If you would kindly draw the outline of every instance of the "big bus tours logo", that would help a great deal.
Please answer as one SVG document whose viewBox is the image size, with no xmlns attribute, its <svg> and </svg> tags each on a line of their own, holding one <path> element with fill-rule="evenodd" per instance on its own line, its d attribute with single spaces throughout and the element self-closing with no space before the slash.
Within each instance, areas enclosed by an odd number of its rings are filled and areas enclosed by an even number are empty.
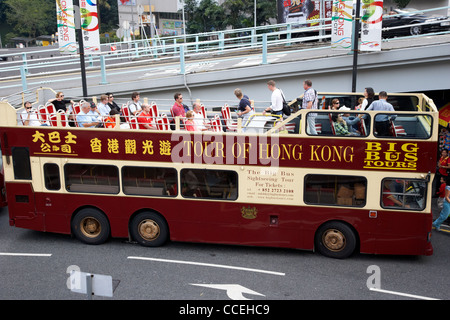
<svg viewBox="0 0 450 320">
<path fill-rule="evenodd" d="M 366 142 L 366 146 L 364 164 L 364 168 L 371 169 L 384 169 L 407 170 L 417 170 L 418 152 L 419 149 L 416 143 L 407 143 L 387 142 L 385 145 L 380 142 Z"/>
</svg>

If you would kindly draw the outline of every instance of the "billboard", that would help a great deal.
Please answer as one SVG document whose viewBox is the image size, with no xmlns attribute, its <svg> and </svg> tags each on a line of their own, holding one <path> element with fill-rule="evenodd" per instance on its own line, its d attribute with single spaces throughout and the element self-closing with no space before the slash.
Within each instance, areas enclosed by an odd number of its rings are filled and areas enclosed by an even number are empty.
<svg viewBox="0 0 450 320">
<path fill-rule="evenodd" d="M 73 0 L 56 0 L 57 22 L 58 36 L 59 50 L 61 54 L 77 54 L 77 47 L 74 18 Z"/>
<path fill-rule="evenodd" d="M 85 54 L 100 53 L 100 45 L 99 26 L 99 22 L 97 8 L 97 0 L 80 0 L 80 5 L 81 25 L 84 48 Z"/>
<path fill-rule="evenodd" d="M 367 0 L 361 0 L 362 7 L 361 28 L 361 38 L 360 51 L 381 51 L 382 25 L 383 1 Z"/>
<path fill-rule="evenodd" d="M 353 0 L 334 0 L 333 2 L 331 30 L 331 45 L 332 49 L 350 50 L 352 45 L 352 20 Z"/>
<path fill-rule="evenodd" d="M 305 0 L 278 0 L 278 23 L 284 23 L 299 24 L 303 26 L 310 26 L 319 25 L 319 22 L 308 22 L 311 20 L 315 20 L 320 19 L 320 9 L 321 1 Z M 324 5 L 324 11 L 323 18 L 331 18 L 332 10 L 332 1 L 326 0 L 323 1 Z M 328 20 L 325 24 L 331 24 Z"/>
</svg>

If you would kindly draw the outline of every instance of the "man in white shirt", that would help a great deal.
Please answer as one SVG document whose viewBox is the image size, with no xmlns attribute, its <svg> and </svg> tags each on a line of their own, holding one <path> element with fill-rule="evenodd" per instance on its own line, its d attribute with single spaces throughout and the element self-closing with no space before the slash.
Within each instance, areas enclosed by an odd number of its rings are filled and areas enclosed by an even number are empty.
<svg viewBox="0 0 450 320">
<path fill-rule="evenodd" d="M 280 89 L 276 88 L 276 86 L 275 81 L 271 80 L 267 82 L 268 90 L 272 91 L 271 100 L 271 106 L 267 108 L 263 111 L 263 114 L 266 114 L 266 112 L 270 112 L 273 114 L 278 115 L 282 115 L 283 113 L 283 101 L 284 101 L 282 93 Z"/>
<path fill-rule="evenodd" d="M 31 103 L 27 101 L 24 105 L 24 109 L 20 115 L 22 122 L 24 126 L 37 126 L 46 125 L 39 121 L 37 113 L 32 111 L 32 107 Z"/>
<path fill-rule="evenodd" d="M 142 107 L 142 106 L 139 100 L 140 98 L 140 94 L 137 92 L 133 92 L 131 98 L 132 98 L 132 102 L 129 103 L 128 107 L 130 112 L 133 116 L 137 116 L 140 111 L 141 113 Z"/>
<path fill-rule="evenodd" d="M 203 114 L 201 110 L 201 105 L 198 103 L 196 102 L 193 104 L 194 118 L 193 120 L 196 126 L 197 130 L 202 131 L 206 131 L 207 129 L 205 125 L 205 120 Z"/>
</svg>

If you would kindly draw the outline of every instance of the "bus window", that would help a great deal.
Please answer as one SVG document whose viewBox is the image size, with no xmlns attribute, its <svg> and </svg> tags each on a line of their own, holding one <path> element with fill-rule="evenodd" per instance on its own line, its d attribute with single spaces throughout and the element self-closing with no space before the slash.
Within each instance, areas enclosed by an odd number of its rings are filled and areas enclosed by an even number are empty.
<svg viewBox="0 0 450 320">
<path fill-rule="evenodd" d="M 381 204 L 383 208 L 404 208 L 416 210 L 423 210 L 425 207 L 426 182 L 422 180 L 398 179 L 391 178 L 389 179 L 384 179 L 382 183 L 382 193 Z"/>
<path fill-rule="evenodd" d="M 306 124 L 308 127 L 308 121 L 315 126 L 316 132 L 319 135 L 329 135 L 343 137 L 347 136 L 354 137 L 364 137 L 368 136 L 370 127 L 370 114 L 364 113 L 348 112 L 348 108 L 341 111 L 310 113 L 307 114 L 307 120 Z M 306 134 L 311 135 L 310 131 L 308 129 Z"/>
<path fill-rule="evenodd" d="M 29 151 L 28 147 L 12 147 L 12 156 L 14 172 L 14 178 L 17 179 L 31 180 L 32 178 L 31 171 L 31 167 Z"/>
<path fill-rule="evenodd" d="M 46 189 L 51 190 L 60 190 L 61 186 L 60 179 L 59 165 L 51 163 L 47 163 L 45 164 L 44 165 L 44 177 L 45 185 Z"/>
<path fill-rule="evenodd" d="M 119 193 L 119 184 L 118 167 L 110 165 L 82 164 L 66 164 L 64 167 L 66 190 L 72 192 L 96 193 L 115 194 Z"/>
<path fill-rule="evenodd" d="M 177 173 L 175 169 L 171 168 L 149 167 L 135 167 L 127 166 L 122 168 L 123 192 L 129 195 L 160 196 L 177 196 Z"/>
<path fill-rule="evenodd" d="M 216 170 L 194 169 L 181 169 L 181 184 L 182 188 L 181 193 L 183 197 L 191 197 L 215 199 L 220 199 L 237 200 L 237 185 L 238 177 L 236 171 Z"/>
<path fill-rule="evenodd" d="M 363 207 L 366 203 L 366 191 L 367 181 L 365 177 L 353 176 L 329 175 L 318 175 L 310 174 L 305 177 L 305 183 L 304 202 L 308 204 L 337 205 Z"/>
<path fill-rule="evenodd" d="M 390 114 L 377 114 L 375 118 L 375 136 L 380 137 L 387 137 L 385 136 L 401 138 L 429 139 L 431 135 L 432 121 L 432 117 L 428 115 L 400 114 L 402 115 Z"/>
</svg>

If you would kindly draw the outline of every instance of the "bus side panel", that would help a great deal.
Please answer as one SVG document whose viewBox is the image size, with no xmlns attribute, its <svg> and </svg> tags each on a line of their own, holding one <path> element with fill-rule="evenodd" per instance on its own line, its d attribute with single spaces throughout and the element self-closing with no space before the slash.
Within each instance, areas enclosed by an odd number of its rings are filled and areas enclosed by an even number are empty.
<svg viewBox="0 0 450 320">
<path fill-rule="evenodd" d="M 18 183 L 6 182 L 7 194 L 8 208 L 10 220 L 10 225 L 13 225 L 17 227 L 41 231 L 45 231 L 43 217 L 43 213 L 36 213 L 34 192 L 31 183 Z"/>
<path fill-rule="evenodd" d="M 383 254 L 425 255 L 431 255 L 433 251 L 431 243 L 427 241 L 428 235 L 431 231 L 432 215 L 428 213 L 418 212 L 378 211 L 379 231 L 376 236 L 377 240 L 377 245 L 374 253 Z"/>
</svg>

